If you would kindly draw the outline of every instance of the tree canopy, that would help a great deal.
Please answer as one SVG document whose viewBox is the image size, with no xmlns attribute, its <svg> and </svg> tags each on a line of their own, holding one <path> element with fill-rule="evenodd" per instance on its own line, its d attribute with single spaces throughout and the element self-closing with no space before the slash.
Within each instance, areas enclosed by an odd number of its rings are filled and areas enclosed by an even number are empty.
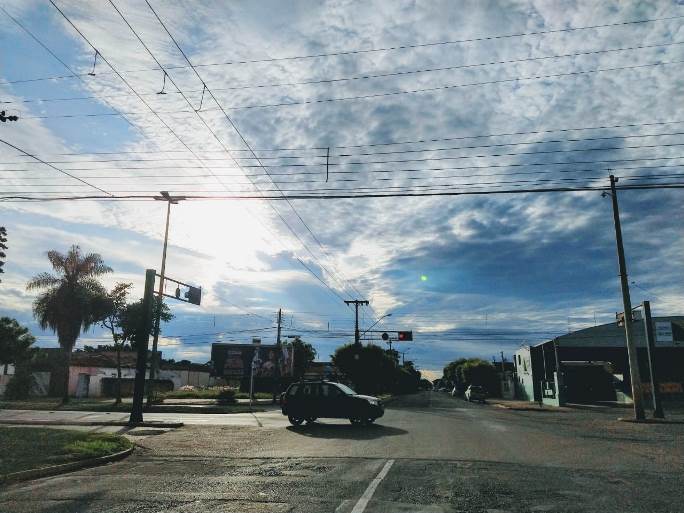
<svg viewBox="0 0 684 513">
<path fill-rule="evenodd" d="M 35 339 L 30 333 L 29 329 L 19 324 L 17 320 L 7 317 L 0 317 L 0 364 L 15 364 L 27 360 L 30 356 Z"/>
</svg>

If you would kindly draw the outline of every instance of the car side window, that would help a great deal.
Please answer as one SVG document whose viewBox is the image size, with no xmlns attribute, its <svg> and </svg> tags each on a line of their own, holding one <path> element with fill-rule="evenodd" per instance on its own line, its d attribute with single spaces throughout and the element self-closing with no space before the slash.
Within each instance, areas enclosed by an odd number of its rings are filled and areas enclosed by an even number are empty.
<svg viewBox="0 0 684 513">
<path fill-rule="evenodd" d="M 340 396 L 341 392 L 336 386 L 325 383 L 321 385 L 322 395 L 325 398 L 336 398 Z"/>
<path fill-rule="evenodd" d="M 299 385 L 295 385 L 291 386 L 288 392 L 288 395 L 292 397 L 296 396 L 299 388 Z"/>
<path fill-rule="evenodd" d="M 302 393 L 305 398 L 316 398 L 318 395 L 318 385 L 314 383 L 310 383 L 304 385 Z"/>
</svg>

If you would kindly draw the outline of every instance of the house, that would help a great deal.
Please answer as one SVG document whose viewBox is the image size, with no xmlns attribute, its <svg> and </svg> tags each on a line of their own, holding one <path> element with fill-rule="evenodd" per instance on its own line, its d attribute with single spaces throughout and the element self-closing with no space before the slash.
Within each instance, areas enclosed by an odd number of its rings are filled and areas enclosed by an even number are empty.
<svg viewBox="0 0 684 513">
<path fill-rule="evenodd" d="M 69 395 L 76 397 L 114 397 L 116 392 L 117 372 L 117 352 L 74 351 L 71 356 L 69 372 Z M 60 348 L 39 348 L 32 364 L 32 373 L 35 380 L 30 395 L 39 396 L 61 396 L 64 379 L 64 355 Z M 156 382 L 156 388 L 163 391 L 174 390 L 186 385 L 199 386 L 208 386 L 210 382 L 210 368 L 205 365 L 190 363 L 182 364 L 176 363 L 170 364 L 162 363 Z M 123 350 L 120 354 L 122 395 L 131 396 L 136 370 L 137 352 Z M 9 374 L 0 378 L 0 385 L 6 386 L 5 381 L 9 381 Z M 145 376 L 149 377 L 149 369 Z"/>
</svg>

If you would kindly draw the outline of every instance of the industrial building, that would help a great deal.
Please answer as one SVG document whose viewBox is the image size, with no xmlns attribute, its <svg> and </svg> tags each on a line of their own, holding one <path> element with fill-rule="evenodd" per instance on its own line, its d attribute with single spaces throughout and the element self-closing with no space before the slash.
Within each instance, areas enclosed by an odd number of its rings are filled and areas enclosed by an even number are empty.
<svg viewBox="0 0 684 513">
<path fill-rule="evenodd" d="M 523 346 L 515 353 L 516 379 L 516 398 L 553 405 L 570 403 L 632 402 L 629 365 L 624 327 L 615 322 L 579 330 L 533 346 Z M 682 394 L 684 390 L 684 316 L 653 317 L 653 332 L 655 336 L 655 352 L 653 356 L 659 389 L 663 397 Z M 632 322 L 641 378 L 647 402 L 650 395 L 650 378 L 644 320 L 638 319 Z"/>
</svg>

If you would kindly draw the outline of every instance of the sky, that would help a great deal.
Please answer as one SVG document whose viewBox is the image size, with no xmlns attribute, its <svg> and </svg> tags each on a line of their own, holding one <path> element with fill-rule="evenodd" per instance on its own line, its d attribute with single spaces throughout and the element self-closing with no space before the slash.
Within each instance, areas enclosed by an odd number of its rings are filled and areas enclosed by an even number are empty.
<svg viewBox="0 0 684 513">
<path fill-rule="evenodd" d="M 27 280 L 50 267 L 45 253 L 78 244 L 85 252 L 96 252 L 115 270 L 101 279 L 109 289 L 119 282 L 133 283 L 132 301 L 142 296 L 145 269 L 160 267 L 167 204 L 150 198 L 161 191 L 204 198 L 182 201 L 171 208 L 166 274 L 203 289 L 201 307 L 168 300 L 176 318 L 164 327 L 160 344 L 165 357 L 208 362 L 212 342 L 275 341 L 277 310 L 283 309 L 283 337 L 298 335 L 315 346 L 320 360 L 327 360 L 337 346 L 353 340 L 354 312 L 343 300 L 369 300 L 358 315 L 362 332 L 387 313 L 364 337 L 382 345 L 379 331 L 413 330 L 415 341 L 394 345 L 422 370 L 436 372 L 456 357 L 509 358 L 518 347 L 599 323 L 611 322 L 622 308 L 610 197 L 594 190 L 520 194 L 519 188 L 606 187 L 611 172 L 624 184 L 676 184 L 681 180 L 684 137 L 684 2 L 511 1 L 507 2 L 397 1 L 204 2 L 144 0 L 76 1 L 0 0 L 0 100 L 8 115 L 17 114 L 21 120 L 0 125 L 0 225 L 7 227 L 9 248 L 0 286 L 0 312 L 29 326 L 41 346 L 56 347 L 56 336 L 37 327 L 30 308 L 38 292 L 26 291 Z M 619 199 L 633 304 L 649 298 L 655 315 L 684 314 L 684 218 L 681 188 L 620 190 Z M 485 192 L 471 195 L 283 199 L 283 195 L 442 192 Z M 141 196 L 133 200 L 18 201 L 86 195 Z M 77 347 L 111 342 L 108 333 L 98 326 L 80 337 Z"/>
</svg>

